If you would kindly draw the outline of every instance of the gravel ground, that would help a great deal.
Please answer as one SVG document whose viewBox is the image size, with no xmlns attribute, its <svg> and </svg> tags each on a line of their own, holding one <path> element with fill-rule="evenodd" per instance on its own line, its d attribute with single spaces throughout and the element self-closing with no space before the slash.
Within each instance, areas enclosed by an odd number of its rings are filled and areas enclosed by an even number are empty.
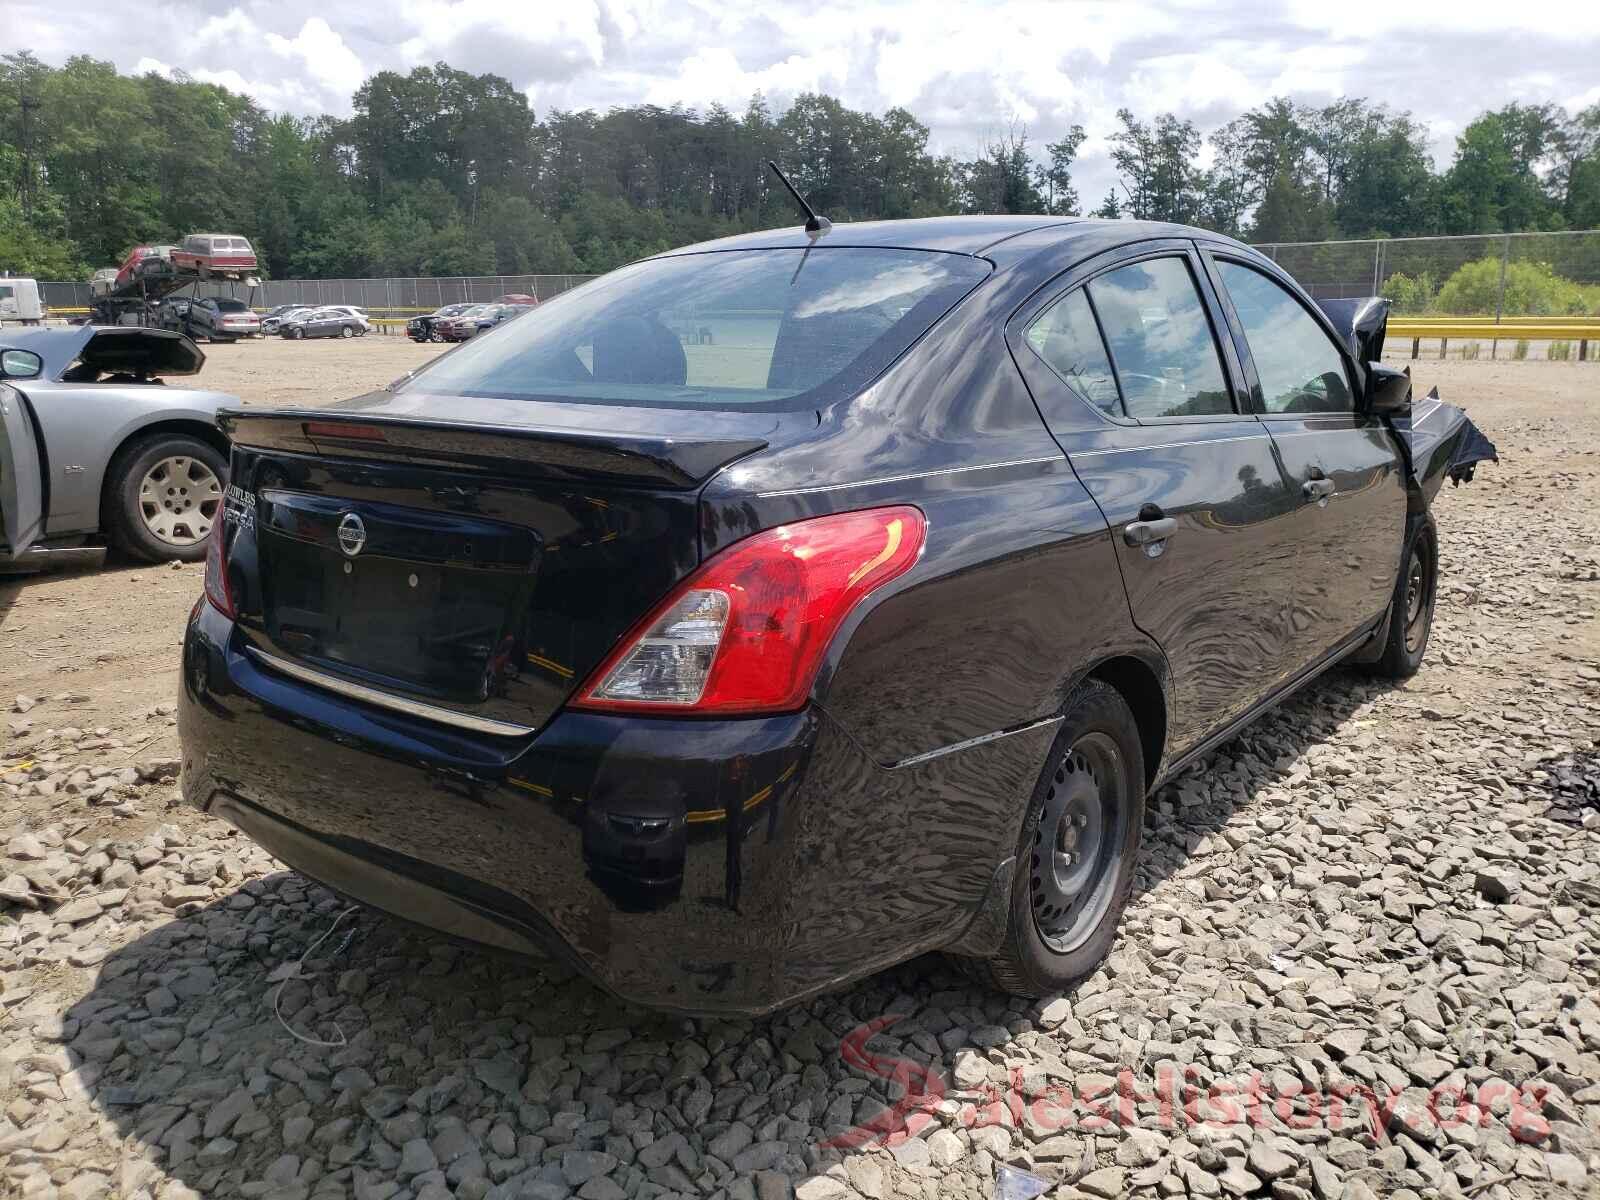
<svg viewBox="0 0 1600 1200">
<path fill-rule="evenodd" d="M 128 568 L 0 586 L 0 678 L 7 680 L 0 786 L 0 1195 L 40 1198 L 231 1196 L 368 1200 L 706 1198 L 990 1197 L 1002 1164 L 1043 1176 L 1058 1196 L 1489 1197 L 1600 1196 L 1600 541 L 1600 423 L 1592 365 L 1478 362 L 1418 365 L 1419 380 L 1466 404 L 1505 459 L 1439 500 L 1444 579 L 1427 666 L 1398 689 L 1336 671 L 1162 790 L 1151 807 L 1139 885 L 1113 958 L 1074 994 L 1030 1004 L 977 989 L 940 957 L 924 959 L 763 1022 L 685 1021 L 640 1012 L 553 967 L 496 959 L 344 905 L 206 817 L 171 805 L 177 756 L 170 708 L 181 619 L 199 589 L 198 568 Z M 203 382 L 266 404 L 312 398 L 285 370 L 323 345 L 218 347 Z M 314 389 L 349 393 L 397 375 L 434 351 L 370 339 L 328 347 Z"/>
</svg>

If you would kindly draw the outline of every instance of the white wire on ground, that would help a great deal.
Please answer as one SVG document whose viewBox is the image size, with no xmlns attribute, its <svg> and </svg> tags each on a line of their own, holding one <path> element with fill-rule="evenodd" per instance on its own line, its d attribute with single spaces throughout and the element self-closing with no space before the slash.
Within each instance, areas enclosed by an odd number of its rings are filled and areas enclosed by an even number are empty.
<svg viewBox="0 0 1600 1200">
<path fill-rule="evenodd" d="M 332 1023 L 337 1040 L 321 1040 L 301 1033 L 294 1029 L 282 1015 L 279 1006 L 283 988 L 291 979 L 304 978 L 301 968 L 305 961 L 313 951 L 332 935 L 346 917 L 357 911 L 357 906 L 351 906 L 341 912 L 327 930 L 311 943 L 296 961 L 280 965 L 268 977 L 269 982 L 277 981 L 272 998 L 273 1014 L 289 1034 L 301 1042 L 318 1047 L 341 1047 L 347 1045 L 347 1040 L 341 1028 L 336 1021 Z"/>
</svg>

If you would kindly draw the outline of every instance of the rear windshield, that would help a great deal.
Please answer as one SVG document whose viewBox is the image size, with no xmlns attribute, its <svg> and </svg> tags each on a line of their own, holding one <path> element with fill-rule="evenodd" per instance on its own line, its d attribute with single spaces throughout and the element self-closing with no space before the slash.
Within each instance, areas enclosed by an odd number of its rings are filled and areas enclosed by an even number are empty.
<svg viewBox="0 0 1600 1200">
<path fill-rule="evenodd" d="M 221 299 L 215 302 L 220 312 L 239 313 L 250 311 L 248 307 L 243 301 L 234 299 Z"/>
<path fill-rule="evenodd" d="M 436 394 L 724 409 L 801 407 L 846 396 L 864 386 L 988 273 L 988 263 L 964 255 L 892 249 L 819 247 L 692 254 L 637 263 L 572 290 L 428 365 L 403 386 Z"/>
</svg>

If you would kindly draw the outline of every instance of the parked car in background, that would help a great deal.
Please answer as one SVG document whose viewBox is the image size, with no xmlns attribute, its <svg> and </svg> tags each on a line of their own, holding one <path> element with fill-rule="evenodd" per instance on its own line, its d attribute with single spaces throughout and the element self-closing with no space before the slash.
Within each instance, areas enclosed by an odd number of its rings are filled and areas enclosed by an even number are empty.
<svg viewBox="0 0 1600 1200">
<path fill-rule="evenodd" d="M 445 340 L 436 327 L 441 322 L 458 316 L 475 305 L 468 303 L 456 303 L 439 307 L 433 313 L 414 317 L 407 322 L 407 335 L 415 342 L 440 342 Z"/>
<path fill-rule="evenodd" d="M 279 326 L 279 336 L 293 340 L 326 337 L 352 338 L 362 336 L 368 331 L 369 325 L 365 320 L 344 308 L 325 307 L 289 314 Z"/>
<path fill-rule="evenodd" d="M 107 541 L 136 558 L 194 560 L 201 558 L 214 521 L 221 520 L 228 447 L 214 420 L 219 406 L 239 404 L 234 396 L 162 384 L 168 378 L 195 375 L 206 359 L 190 339 L 169 330 L 89 326 L 0 330 L 0 568 L 34 568 L 102 560 Z"/>
<path fill-rule="evenodd" d="M 260 317 L 243 301 L 227 297 L 199 297 L 191 302 L 186 319 L 186 330 L 192 338 L 204 337 L 212 341 L 232 341 L 244 337 L 259 337 L 262 333 Z"/>
<path fill-rule="evenodd" d="M 286 304 L 276 306 L 263 315 L 261 319 L 263 335 L 270 335 L 279 332 L 283 320 L 296 313 L 312 311 L 313 306 L 298 304 Z"/>
<path fill-rule="evenodd" d="M 198 273 L 201 278 L 222 277 L 240 279 L 255 273 L 258 268 L 258 261 L 250 242 L 244 237 L 234 234 L 188 234 L 171 254 L 173 264 L 178 270 Z"/>
<path fill-rule="evenodd" d="M 321 307 L 348 315 L 351 319 L 359 323 L 358 335 L 371 331 L 373 325 L 366 309 L 358 306 L 335 304 Z"/>
<path fill-rule="evenodd" d="M 466 340 L 511 318 L 531 310 L 527 305 L 482 304 L 474 306 L 452 318 L 447 319 L 436 326 L 444 341 L 458 342 Z"/>
<path fill-rule="evenodd" d="M 513 293 L 497 298 L 493 303 L 498 304 L 531 307 L 536 307 L 539 303 L 538 297 L 529 294 Z"/>
<path fill-rule="evenodd" d="M 89 280 L 91 295 L 95 297 L 102 297 L 110 294 L 117 287 L 118 268 L 112 267 L 99 269 L 92 273 Z"/>
<path fill-rule="evenodd" d="M 172 296 L 165 299 L 157 306 L 155 318 L 158 327 L 179 332 L 186 332 L 188 314 L 192 302 L 189 296 Z"/>
<path fill-rule="evenodd" d="M 185 795 L 289 864 L 370 905 L 509 950 L 546 950 L 630 1000 L 679 1012 L 757 1014 L 938 948 L 965 957 L 991 985 L 1027 997 L 1063 992 L 1106 956 L 1134 885 L 1147 794 L 1337 662 L 1398 679 L 1417 671 L 1428 645 L 1439 565 L 1431 499 L 1495 452 L 1458 407 L 1412 396 L 1409 376 L 1380 363 L 1387 302 L 1315 301 L 1268 257 L 1232 239 L 1180 225 L 999 216 L 880 222 L 745 234 L 628 265 L 379 391 L 322 409 L 227 411 L 234 487 L 185 640 L 179 714 Z M 688 347 L 675 328 L 720 331 Z"/>
<path fill-rule="evenodd" d="M 483 304 L 475 304 L 467 306 L 451 316 L 435 322 L 434 328 L 442 341 L 449 342 L 464 341 L 475 335 L 479 327 L 478 320 L 490 306 Z"/>
<path fill-rule="evenodd" d="M 148 281 L 169 276 L 175 273 L 170 256 L 174 247 L 162 245 L 140 245 L 130 250 L 116 276 L 115 289 L 121 291 L 141 280 Z"/>
</svg>

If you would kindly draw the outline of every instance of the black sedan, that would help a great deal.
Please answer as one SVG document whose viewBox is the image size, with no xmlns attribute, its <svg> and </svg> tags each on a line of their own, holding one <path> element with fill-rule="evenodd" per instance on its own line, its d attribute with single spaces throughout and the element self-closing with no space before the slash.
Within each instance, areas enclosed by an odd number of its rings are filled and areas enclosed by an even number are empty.
<svg viewBox="0 0 1600 1200">
<path fill-rule="evenodd" d="M 1413 406 L 1408 376 L 1380 365 L 1384 302 L 1317 304 L 1267 258 L 1236 242 L 1181 226 L 1014 216 L 865 224 L 745 235 L 640 261 L 555 300 L 383 390 L 322 410 L 224 413 L 234 480 L 185 642 L 180 714 L 186 795 L 312 877 L 383 910 L 503 949 L 556 952 L 603 986 L 652 1007 L 688 1012 L 759 1013 L 937 948 L 974 960 L 998 987 L 1031 996 L 1067 988 L 1105 956 L 1132 886 L 1147 793 L 1309 680 L 1341 661 L 1393 678 L 1417 671 L 1428 642 L 1438 562 L 1431 498 L 1494 451 L 1459 411 L 1431 397 Z"/>
<path fill-rule="evenodd" d="M 457 303 L 443 306 L 429 314 L 416 316 L 407 321 L 407 336 L 415 342 L 441 342 L 445 339 L 436 327 L 437 324 L 460 315 L 476 305 L 469 303 Z"/>
</svg>

